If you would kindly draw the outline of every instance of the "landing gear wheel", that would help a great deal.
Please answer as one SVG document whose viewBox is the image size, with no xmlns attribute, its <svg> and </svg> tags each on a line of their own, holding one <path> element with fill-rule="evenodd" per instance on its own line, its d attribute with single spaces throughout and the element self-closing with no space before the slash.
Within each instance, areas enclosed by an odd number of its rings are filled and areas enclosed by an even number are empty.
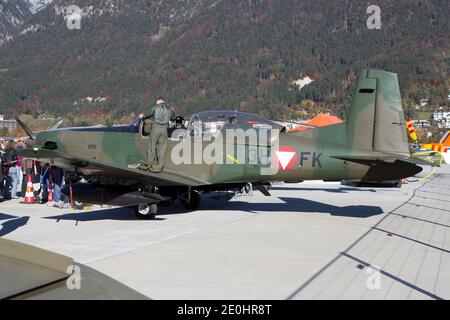
<svg viewBox="0 0 450 320">
<path fill-rule="evenodd" d="M 85 209 L 83 208 L 87 205 L 85 203 L 78 201 L 74 201 L 74 209 L 79 210 Z"/>
<path fill-rule="evenodd" d="M 245 184 L 242 188 L 241 187 L 240 193 L 244 195 L 249 194 L 252 190 L 252 184 L 250 183 Z"/>
<path fill-rule="evenodd" d="M 138 218 L 145 220 L 152 220 L 156 218 L 157 210 L 157 204 L 147 204 L 143 203 L 145 204 L 139 204 L 139 205 L 135 207 L 135 213 Z"/>
<path fill-rule="evenodd" d="M 196 191 L 191 191 L 190 193 L 186 193 L 182 195 L 181 194 L 180 201 L 181 203 L 185 209 L 190 210 L 194 210 L 198 208 L 201 200 L 200 193 Z"/>
</svg>

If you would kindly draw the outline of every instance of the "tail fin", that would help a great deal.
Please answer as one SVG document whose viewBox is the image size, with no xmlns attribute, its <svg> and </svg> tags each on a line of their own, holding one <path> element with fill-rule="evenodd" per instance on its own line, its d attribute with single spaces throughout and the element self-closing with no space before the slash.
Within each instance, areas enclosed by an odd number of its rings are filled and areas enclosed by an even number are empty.
<svg viewBox="0 0 450 320">
<path fill-rule="evenodd" d="M 446 146 L 444 147 L 450 146 L 450 130 L 445 134 L 444 135 L 441 140 L 440 143 L 444 146 Z"/>
<path fill-rule="evenodd" d="M 404 155 L 409 157 L 410 153 L 408 143 L 407 133 L 397 75 L 393 73 L 375 70 L 363 70 L 358 77 L 356 88 L 352 101 L 347 122 L 347 139 L 355 149 L 363 151 L 376 151 L 384 153 L 391 153 Z"/>
<path fill-rule="evenodd" d="M 407 118 L 406 121 L 407 126 L 410 138 L 415 142 L 417 142 L 418 139 L 417 134 L 415 131 L 412 119 L 411 118 Z"/>
</svg>

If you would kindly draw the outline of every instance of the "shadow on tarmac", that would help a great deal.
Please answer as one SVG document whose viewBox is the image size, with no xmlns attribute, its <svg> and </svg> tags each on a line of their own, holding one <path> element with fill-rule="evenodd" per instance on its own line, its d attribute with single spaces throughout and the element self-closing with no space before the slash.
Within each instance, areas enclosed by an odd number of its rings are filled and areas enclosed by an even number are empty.
<svg viewBox="0 0 450 320">
<path fill-rule="evenodd" d="M 439 174 L 431 178 L 423 184 L 415 188 L 410 198 L 389 212 L 365 233 L 356 240 L 308 279 L 303 283 L 287 297 L 287 301 L 293 299 L 314 282 L 338 261 L 344 257 L 351 259 L 356 262 L 361 266 L 361 270 L 372 267 L 370 263 L 351 255 L 350 251 L 359 245 L 364 246 L 357 249 L 362 253 L 370 244 L 361 244 L 364 239 L 370 234 L 376 232 L 382 232 L 386 234 L 390 237 L 396 237 L 443 252 L 448 254 L 450 251 L 445 248 L 437 247 L 430 243 L 419 241 L 413 230 L 410 236 L 393 232 L 378 227 L 393 215 L 407 219 L 416 219 L 424 223 L 429 223 L 447 228 L 449 225 L 441 224 L 435 221 L 430 221 L 416 217 L 398 213 L 396 211 L 408 205 L 420 206 L 410 201 L 416 198 L 426 198 L 417 195 L 418 192 L 423 192 L 423 189 L 437 183 L 441 186 L 439 177 L 443 174 Z M 390 273 L 385 270 L 378 270 L 382 275 L 391 279 L 413 290 L 423 294 L 433 299 L 440 300 L 444 299 L 435 293 L 436 287 L 433 292 L 428 291 L 423 288 L 416 286 L 416 281 L 409 282 L 398 275 Z M 437 207 L 426 206 L 431 209 L 443 210 Z M 441 265 L 439 262 L 438 268 L 435 272 L 439 273 Z M 388 260 L 385 264 L 386 265 L 392 261 Z M 439 200 L 441 199 L 427 198 L 433 200 Z M 417 250 L 413 246 L 411 250 Z M 396 256 L 391 254 L 391 258 Z M 422 271 L 421 267 L 418 271 Z M 405 260 L 403 266 L 407 261 Z M 413 214 L 411 211 L 409 214 Z"/>
<path fill-rule="evenodd" d="M 107 220 L 128 221 L 139 220 L 134 213 L 133 209 L 125 207 L 121 208 L 115 208 L 102 210 L 84 211 L 77 211 L 73 213 L 64 214 L 55 216 L 44 217 L 44 219 L 51 219 L 56 220 L 56 222 L 69 220 L 70 221 L 76 221 L 85 222 L 92 221 Z M 158 218 L 156 221 L 165 219 Z"/>
<path fill-rule="evenodd" d="M 19 218 L 17 216 L 13 216 L 8 214 L 0 213 L 0 220 L 7 220 L 15 218 Z"/>
<path fill-rule="evenodd" d="M 0 224 L 0 238 L 8 234 L 13 232 L 19 228 L 25 226 L 28 222 L 30 218 L 31 217 L 16 217 L 0 213 L 0 220 L 7 220 L 7 221 Z"/>
<path fill-rule="evenodd" d="M 383 210 L 378 206 L 372 206 L 358 205 L 341 207 L 315 201 L 304 199 L 283 197 L 279 199 L 285 203 L 252 203 L 237 201 L 229 201 L 224 198 L 219 200 L 215 199 L 208 199 L 204 197 L 201 207 L 197 211 L 215 210 L 226 211 L 242 211 L 255 214 L 271 212 L 282 212 L 309 213 L 322 213 L 336 216 L 354 218 L 366 218 L 377 215 L 382 214 Z M 115 208 L 103 210 L 78 212 L 54 216 L 45 217 L 45 219 L 53 219 L 58 221 L 65 220 L 78 221 L 82 222 L 104 220 L 118 220 L 127 221 L 138 220 L 131 208 Z M 155 221 L 159 221 L 166 220 L 160 216 L 176 214 L 186 214 L 191 213 L 184 209 L 178 204 L 168 208 L 161 206 L 158 214 L 159 218 Z M 148 220 L 150 222 L 156 220 Z"/>
<path fill-rule="evenodd" d="M 323 213 L 335 216 L 358 218 L 367 218 L 376 215 L 382 214 L 383 210 L 378 206 L 370 206 L 360 205 L 340 207 L 316 201 L 301 198 L 279 197 L 284 203 L 253 203 L 237 201 L 232 201 L 228 202 L 224 201 L 205 202 L 199 210 L 232 210 L 245 211 L 257 214 L 260 212 L 264 213 L 269 212 L 286 212 L 307 213 Z"/>
<path fill-rule="evenodd" d="M 273 186 L 272 188 L 273 190 L 282 191 L 291 191 L 289 190 L 296 191 L 321 191 L 333 193 L 347 193 L 356 191 L 365 192 L 372 192 L 374 193 L 378 191 L 374 189 L 348 188 L 350 187 L 338 188 L 324 188 L 326 189 L 320 188 L 299 187 L 281 187 Z"/>
</svg>

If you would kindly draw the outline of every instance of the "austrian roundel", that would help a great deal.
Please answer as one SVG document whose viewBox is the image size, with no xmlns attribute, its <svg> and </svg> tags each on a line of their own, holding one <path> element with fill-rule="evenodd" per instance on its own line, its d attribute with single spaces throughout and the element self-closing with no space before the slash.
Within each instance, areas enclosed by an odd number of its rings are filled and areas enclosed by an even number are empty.
<svg viewBox="0 0 450 320">
<path fill-rule="evenodd" d="M 275 152 L 275 160 L 277 164 L 279 169 L 285 171 L 290 170 L 295 167 L 298 161 L 298 157 L 297 153 L 292 147 L 286 146 L 280 146 L 279 150 Z"/>
</svg>

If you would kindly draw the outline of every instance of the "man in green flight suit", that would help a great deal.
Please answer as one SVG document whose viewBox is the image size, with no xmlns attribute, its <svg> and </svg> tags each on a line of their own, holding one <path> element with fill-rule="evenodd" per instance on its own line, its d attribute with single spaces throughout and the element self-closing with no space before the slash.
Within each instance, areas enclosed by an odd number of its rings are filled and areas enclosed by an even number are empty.
<svg viewBox="0 0 450 320">
<path fill-rule="evenodd" d="M 151 119 L 152 123 L 152 126 L 149 138 L 148 153 L 148 163 L 139 165 L 139 169 L 149 170 L 158 173 L 162 171 L 165 161 L 165 154 L 167 149 L 168 131 L 169 122 L 175 120 L 175 114 L 173 110 L 168 108 L 163 97 L 159 97 L 156 101 L 156 106 L 153 106 L 147 113 L 143 115 L 143 119 Z"/>
</svg>

